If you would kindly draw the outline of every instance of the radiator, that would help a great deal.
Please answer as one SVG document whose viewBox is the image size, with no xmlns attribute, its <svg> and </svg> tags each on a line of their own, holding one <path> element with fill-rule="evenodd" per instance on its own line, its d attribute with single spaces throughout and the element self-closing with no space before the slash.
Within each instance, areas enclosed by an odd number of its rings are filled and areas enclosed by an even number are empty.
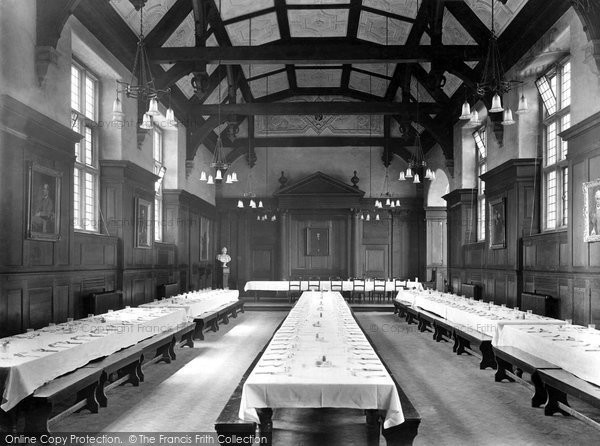
<svg viewBox="0 0 600 446">
<path fill-rule="evenodd" d="M 166 284 L 163 284 L 158 286 L 158 298 L 166 298 L 174 296 L 179 294 L 180 292 L 179 284 L 177 283 L 170 283 Z"/>
<path fill-rule="evenodd" d="M 531 310 L 534 314 L 551 317 L 556 317 L 555 310 L 555 299 L 552 297 L 547 295 L 524 292 L 521 295 L 521 311 Z"/>
<path fill-rule="evenodd" d="M 90 313 L 97 315 L 106 313 L 109 309 L 114 310 L 118 310 L 123 308 L 123 295 L 121 291 L 108 291 L 110 292 L 94 293 L 90 295 L 90 300 L 88 309 Z"/>
<path fill-rule="evenodd" d="M 476 299 L 481 299 L 481 286 L 477 284 L 470 284 L 462 283 L 461 286 L 461 294 L 468 298 L 472 297 Z"/>
</svg>

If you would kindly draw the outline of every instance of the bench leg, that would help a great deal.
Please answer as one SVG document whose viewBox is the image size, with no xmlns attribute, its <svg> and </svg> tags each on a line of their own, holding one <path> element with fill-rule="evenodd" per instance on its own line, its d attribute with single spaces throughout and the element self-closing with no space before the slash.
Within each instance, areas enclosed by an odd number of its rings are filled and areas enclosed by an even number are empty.
<svg viewBox="0 0 600 446">
<path fill-rule="evenodd" d="M 273 410 L 270 408 L 262 408 L 256 410 L 260 421 L 260 432 L 261 440 L 264 438 L 265 443 L 260 443 L 270 446 L 272 445 L 272 437 L 273 425 L 272 418 Z"/>
<path fill-rule="evenodd" d="M 237 313 L 238 311 L 236 307 L 232 308 L 231 314 L 232 318 L 237 318 Z"/>
<path fill-rule="evenodd" d="M 544 415 L 551 416 L 555 413 L 559 412 L 565 416 L 569 416 L 569 413 L 561 409 L 558 404 L 559 402 L 569 407 L 567 400 L 566 394 L 563 392 L 546 385 L 547 396 L 547 400 L 546 404 L 544 408 Z"/>
<path fill-rule="evenodd" d="M 243 301 L 241 304 L 240 302 L 240 311 L 241 313 L 245 313 L 244 305 Z"/>
<path fill-rule="evenodd" d="M 512 365 L 500 357 L 496 358 L 497 368 L 494 379 L 495 379 L 495 382 L 500 382 L 505 379 L 513 383 L 515 380 L 506 374 L 506 371 L 512 369 Z"/>
<path fill-rule="evenodd" d="M 479 345 L 479 349 L 482 355 L 482 359 L 480 363 L 480 369 L 483 370 L 489 367 L 489 368 L 496 369 L 496 362 L 491 343 L 491 341 L 484 341 Z"/>
<path fill-rule="evenodd" d="M 211 330 L 214 332 L 220 331 L 219 330 L 218 318 L 214 318 L 212 322 L 211 323 Z"/>
<path fill-rule="evenodd" d="M 107 407 L 107 401 L 108 403 L 107 397 L 105 391 L 105 386 L 108 380 L 108 376 L 106 372 L 103 371 L 100 377 L 98 385 L 96 388 L 96 399 L 99 403 L 100 407 Z"/>
<path fill-rule="evenodd" d="M 457 334 L 455 332 L 453 335 L 454 344 L 452 349 L 454 353 L 456 353 L 458 349 L 459 345 L 459 338 Z"/>
<path fill-rule="evenodd" d="M 535 391 L 532 397 L 531 402 L 532 407 L 540 407 L 546 402 L 547 398 L 546 391 L 543 383 L 536 369 L 531 376 L 531 380 L 534 385 Z"/>
<path fill-rule="evenodd" d="M 171 360 L 176 360 L 175 345 L 176 347 L 176 339 L 173 335 L 173 337 L 171 341 L 168 346 L 167 352 Z"/>
<path fill-rule="evenodd" d="M 49 433 L 48 424 L 48 420 L 51 414 L 53 406 L 51 402 L 36 398 L 34 403 L 33 400 L 28 406 L 25 418 L 25 431 L 39 434 L 42 433 Z"/>
<path fill-rule="evenodd" d="M 141 355 L 139 360 L 136 365 L 135 371 L 136 375 L 139 380 L 139 382 L 144 382 L 145 378 L 142 367 L 144 357 L 145 356 Z"/>
<path fill-rule="evenodd" d="M 196 327 L 194 333 L 195 338 L 200 340 L 204 340 L 205 339 L 203 334 L 204 328 L 204 321 L 200 319 L 196 320 Z"/>
<path fill-rule="evenodd" d="M 193 330 L 182 335 L 181 341 L 182 345 L 180 346 L 184 347 L 186 346 L 192 348 L 194 347 L 193 336 L 194 333 Z"/>
<path fill-rule="evenodd" d="M 223 324 L 227 325 L 229 322 L 228 314 L 226 313 L 224 313 L 221 319 L 222 319 Z"/>
<path fill-rule="evenodd" d="M 86 406 L 83 408 L 87 408 L 92 413 L 98 413 L 100 405 L 96 397 L 97 393 L 98 383 L 96 383 L 86 388 L 77 392 L 77 401 L 81 401 L 86 400 Z"/>
<path fill-rule="evenodd" d="M 459 336 L 457 336 L 458 343 L 458 347 L 456 349 L 456 354 L 459 355 L 465 353 L 467 348 L 470 348 L 470 342 L 467 340 Z"/>
</svg>

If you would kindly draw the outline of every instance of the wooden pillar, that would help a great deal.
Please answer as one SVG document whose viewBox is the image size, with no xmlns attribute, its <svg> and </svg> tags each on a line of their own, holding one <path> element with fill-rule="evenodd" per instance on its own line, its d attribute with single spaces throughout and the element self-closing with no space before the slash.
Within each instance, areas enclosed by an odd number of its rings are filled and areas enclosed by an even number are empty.
<svg viewBox="0 0 600 446">
<path fill-rule="evenodd" d="M 289 225 L 289 211 L 283 211 L 280 218 L 280 280 L 288 280 L 291 273 L 289 265 L 289 235 L 288 231 Z"/>
<path fill-rule="evenodd" d="M 357 277 L 362 277 L 362 272 L 360 266 L 360 244 L 361 240 L 360 233 L 360 212 L 354 211 L 352 219 L 352 239 L 351 254 L 353 261 L 353 267 L 351 273 L 352 276 Z"/>
</svg>

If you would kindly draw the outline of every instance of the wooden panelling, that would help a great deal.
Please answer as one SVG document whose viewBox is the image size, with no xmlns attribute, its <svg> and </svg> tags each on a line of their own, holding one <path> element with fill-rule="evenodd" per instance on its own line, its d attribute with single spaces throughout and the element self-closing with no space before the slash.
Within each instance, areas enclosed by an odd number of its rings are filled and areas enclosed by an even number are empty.
<svg viewBox="0 0 600 446">
<path fill-rule="evenodd" d="M 272 248 L 253 248 L 251 256 L 252 262 L 251 277 L 255 280 L 274 280 L 274 270 L 273 261 L 274 253 Z"/>
<path fill-rule="evenodd" d="M 371 245 L 364 248 L 364 269 L 366 277 L 378 277 L 383 278 L 389 276 L 388 271 L 388 246 L 386 245 L 374 246 L 376 245 Z"/>
<path fill-rule="evenodd" d="M 132 299 L 131 304 L 135 306 L 145 303 L 146 300 L 145 295 L 145 287 L 146 279 L 137 279 L 132 281 Z"/>
<path fill-rule="evenodd" d="M 581 287 L 574 287 L 573 292 L 573 311 L 572 318 L 574 324 L 582 325 L 586 325 L 590 319 L 590 292 L 588 289 Z"/>
<path fill-rule="evenodd" d="M 2 322 L 0 329 L 0 337 L 2 337 L 22 331 L 23 321 L 22 322 L 23 309 L 23 291 L 20 289 L 7 289 L 5 299 L 0 300 L 0 322 Z"/>
<path fill-rule="evenodd" d="M 45 287 L 41 288 L 30 288 L 28 291 L 28 312 L 29 320 L 27 326 L 29 328 L 41 328 L 45 326 L 53 320 L 53 291 L 51 287 Z"/>
<path fill-rule="evenodd" d="M 65 322 L 72 314 L 73 316 L 72 303 L 70 300 L 70 287 L 67 285 L 61 285 L 54 288 L 53 309 L 53 321 L 58 323 Z"/>
</svg>

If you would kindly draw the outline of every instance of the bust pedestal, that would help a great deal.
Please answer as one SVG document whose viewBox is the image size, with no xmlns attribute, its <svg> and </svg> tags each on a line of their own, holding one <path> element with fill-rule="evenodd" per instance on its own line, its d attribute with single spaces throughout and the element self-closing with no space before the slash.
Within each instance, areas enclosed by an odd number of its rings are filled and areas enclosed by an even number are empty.
<svg viewBox="0 0 600 446">
<path fill-rule="evenodd" d="M 230 273 L 230 268 L 228 267 L 222 267 L 222 283 L 223 289 L 229 289 L 228 286 L 229 277 Z"/>
</svg>

